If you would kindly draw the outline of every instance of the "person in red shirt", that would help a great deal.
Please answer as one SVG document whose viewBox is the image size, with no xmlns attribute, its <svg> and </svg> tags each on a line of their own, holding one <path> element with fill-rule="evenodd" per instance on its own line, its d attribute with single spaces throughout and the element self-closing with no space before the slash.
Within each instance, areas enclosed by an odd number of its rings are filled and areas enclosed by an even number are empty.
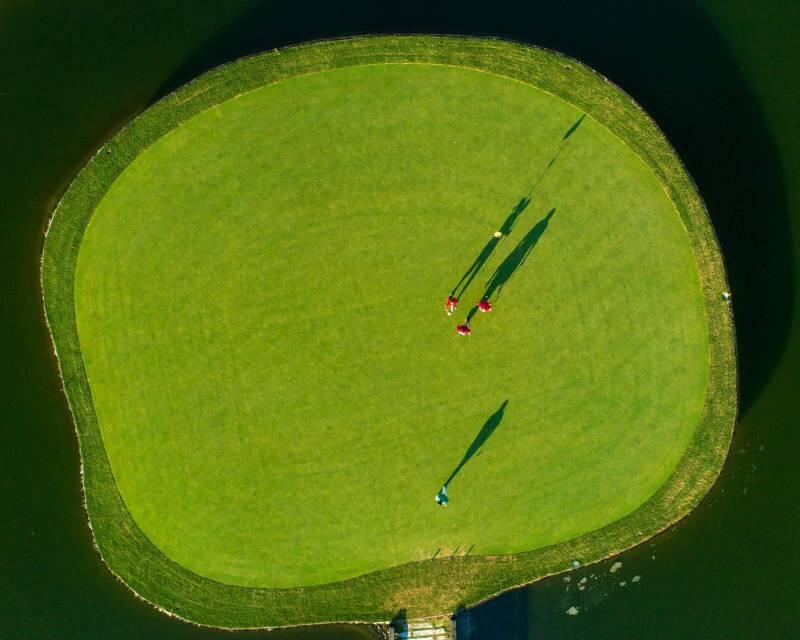
<svg viewBox="0 0 800 640">
<path fill-rule="evenodd" d="M 484 313 L 492 311 L 492 306 L 488 299 L 482 298 L 476 305 L 479 310 Z"/>
<path fill-rule="evenodd" d="M 468 323 L 466 322 L 457 326 L 456 330 L 459 335 L 465 336 L 469 336 L 471 333 L 471 329 Z"/>
<path fill-rule="evenodd" d="M 458 305 L 459 300 L 451 294 L 448 297 L 445 303 L 445 309 L 448 315 L 452 315 L 452 314 L 456 309 Z"/>
</svg>

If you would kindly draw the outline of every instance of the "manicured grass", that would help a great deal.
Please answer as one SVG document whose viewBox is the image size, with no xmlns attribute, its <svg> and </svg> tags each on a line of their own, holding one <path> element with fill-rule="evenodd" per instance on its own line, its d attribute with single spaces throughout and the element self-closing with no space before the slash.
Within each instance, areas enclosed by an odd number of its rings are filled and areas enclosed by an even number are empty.
<svg viewBox="0 0 800 640">
<path fill-rule="evenodd" d="M 623 142 L 588 117 L 568 140 L 519 219 L 465 294 L 462 318 L 503 256 L 553 207 L 557 210 L 529 260 L 513 275 L 490 317 L 476 319 L 473 339 L 459 341 L 441 303 L 471 260 L 547 166 L 581 111 L 529 85 L 471 70 L 419 64 L 358 66 L 306 76 L 263 88 L 204 112 L 162 138 L 134 161 L 111 187 L 92 217 L 79 251 L 75 293 L 78 332 L 99 423 L 117 484 L 133 518 L 155 545 L 180 564 L 208 578 L 243 586 L 290 587 L 335 581 L 470 545 L 475 556 L 526 551 L 577 537 L 623 517 L 648 499 L 676 467 L 701 417 L 707 374 L 707 330 L 700 282 L 688 237 L 658 179 Z M 450 509 L 438 510 L 432 498 L 488 416 L 506 398 L 510 403 L 500 430 L 452 483 Z"/>
<path fill-rule="evenodd" d="M 735 369 L 730 314 L 719 298 L 726 285 L 716 243 L 696 191 L 667 144 L 643 113 L 621 93 L 580 65 L 547 52 L 494 41 L 428 38 L 370 38 L 313 45 L 249 59 L 211 73 L 165 99 L 134 122 L 91 161 L 60 205 L 47 238 L 42 270 L 46 309 L 81 443 L 88 510 L 99 548 L 112 569 L 147 600 L 194 621 L 225 626 L 270 626 L 334 620 L 385 620 L 403 606 L 412 616 L 441 613 L 566 567 L 573 558 L 588 562 L 641 541 L 685 514 L 705 494 L 725 457 L 735 410 Z M 444 315 L 443 299 L 513 208 L 526 196 L 532 198 L 465 293 L 457 316 Z M 454 328 L 501 262 L 506 283 L 491 315 L 475 317 L 471 338 L 456 337 Z M 555 207 L 522 265 L 513 249 Z M 436 508 L 432 495 L 470 451 L 450 486 L 450 507 Z M 505 412 L 470 450 L 482 426 L 506 399 Z M 588 113 L 565 142 L 563 135 Z"/>
</svg>

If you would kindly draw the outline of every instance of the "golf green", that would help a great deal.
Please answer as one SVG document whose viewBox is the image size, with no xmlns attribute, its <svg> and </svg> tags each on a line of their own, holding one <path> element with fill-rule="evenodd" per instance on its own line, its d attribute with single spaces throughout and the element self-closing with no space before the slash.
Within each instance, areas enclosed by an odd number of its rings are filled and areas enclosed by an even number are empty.
<svg viewBox="0 0 800 640">
<path fill-rule="evenodd" d="M 344 64 L 255 83 L 173 122 L 125 159 L 112 142 L 97 158 L 112 166 L 74 243 L 74 321 L 92 409 L 116 488 L 135 526 L 168 559 L 197 577 L 226 585 L 271 590 L 326 585 L 432 558 L 513 556 L 584 538 L 638 511 L 673 477 L 705 420 L 711 370 L 708 300 L 695 246 L 669 191 L 650 163 L 593 113 L 531 83 L 461 64 L 392 60 L 384 64 Z M 453 316 L 445 314 L 444 299 L 455 289 L 461 300 Z M 454 329 L 470 313 L 472 335 L 459 337 Z M 433 497 L 447 480 L 449 506 L 438 506 Z M 494 306 L 489 314 L 470 309 L 486 294 Z M 389 607 L 384 604 L 358 608 L 360 620 Z M 161 605 L 174 611 L 186 592 Z M 344 610 L 327 619 L 356 618 Z"/>
</svg>

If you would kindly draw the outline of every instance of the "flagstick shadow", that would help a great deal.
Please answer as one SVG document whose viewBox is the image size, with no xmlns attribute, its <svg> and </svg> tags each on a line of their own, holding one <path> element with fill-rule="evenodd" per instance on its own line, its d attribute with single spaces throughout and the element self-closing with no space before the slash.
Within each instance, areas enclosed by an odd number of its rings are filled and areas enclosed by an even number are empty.
<svg viewBox="0 0 800 640">
<path fill-rule="evenodd" d="M 561 142 L 557 151 L 553 157 L 546 166 L 544 170 L 532 185 L 526 197 L 530 199 L 533 193 L 543 179 L 554 165 L 565 148 L 568 141 L 571 137 L 578 129 L 584 121 L 586 114 L 583 114 L 565 133 L 562 138 Z"/>
<path fill-rule="evenodd" d="M 556 162 L 564 149 L 568 141 L 579 128 L 587 115 L 583 114 L 564 134 L 558 149 L 543 171 L 533 183 L 526 196 L 520 199 L 499 229 L 499 235 L 492 236 L 487 243 L 461 277 L 450 293 L 451 297 L 460 298 L 489 259 L 497 247 L 501 239 L 511 233 L 517 220 L 530 203 L 535 190 Z M 475 312 L 470 313 L 469 319 Z"/>
</svg>

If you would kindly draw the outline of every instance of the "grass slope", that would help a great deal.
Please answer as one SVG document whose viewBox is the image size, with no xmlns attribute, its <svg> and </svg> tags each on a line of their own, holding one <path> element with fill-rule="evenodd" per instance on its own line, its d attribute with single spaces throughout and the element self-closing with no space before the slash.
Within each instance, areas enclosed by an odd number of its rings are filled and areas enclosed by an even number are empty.
<svg viewBox="0 0 800 640">
<path fill-rule="evenodd" d="M 367 38 L 301 47 L 247 60 L 213 72 L 173 94 L 135 121 L 92 160 L 65 196 L 49 229 L 43 262 L 44 302 L 81 443 L 88 510 L 98 546 L 110 567 L 147 600 L 194 621 L 225 626 L 272 626 L 332 620 L 384 620 L 403 606 L 413 615 L 440 613 L 565 567 L 574 556 L 590 562 L 648 537 L 691 509 L 714 480 L 726 452 L 735 411 L 735 368 L 730 315 L 718 296 L 726 286 L 716 243 L 696 191 L 664 139 L 631 101 L 584 67 L 547 52 L 494 41 L 427 38 Z M 533 194 L 533 200 L 463 300 L 477 299 L 486 276 L 551 206 L 558 209 L 527 262 L 512 276 L 492 317 L 477 317 L 473 339 L 457 342 L 440 300 L 559 148 L 559 138 L 583 111 L 589 113 Z M 436 511 L 431 497 L 490 415 L 505 398 L 510 400 L 502 423 L 451 484 L 452 507 Z M 525 83 L 457 68 L 351 65 L 393 61 L 437 62 L 489 70 Z M 471 557 L 429 561 L 435 549 L 474 546 Z M 86 384 L 72 300 L 73 281 L 77 322 L 92 392 Z M 341 67 L 336 71 L 270 84 L 293 75 Z M 528 85 L 537 85 L 571 103 L 562 102 Z"/>
</svg>

